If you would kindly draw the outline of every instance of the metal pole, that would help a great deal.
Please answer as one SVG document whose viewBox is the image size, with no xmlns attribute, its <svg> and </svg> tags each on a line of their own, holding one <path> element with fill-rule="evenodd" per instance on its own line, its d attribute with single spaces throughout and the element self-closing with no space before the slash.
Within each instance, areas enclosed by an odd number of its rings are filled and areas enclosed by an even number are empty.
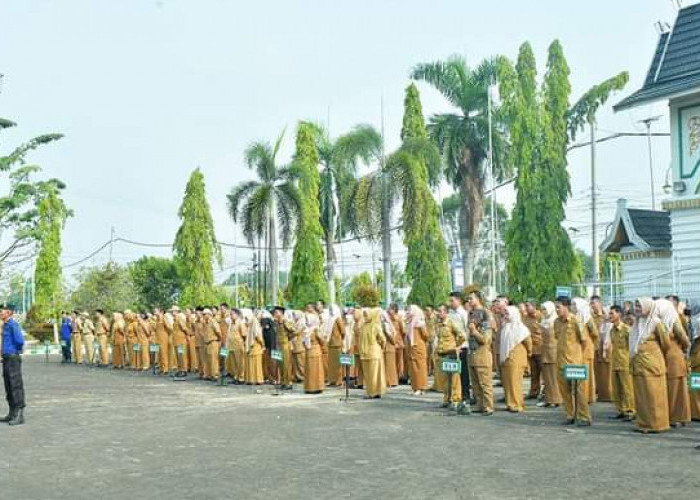
<svg viewBox="0 0 700 500">
<path fill-rule="evenodd" d="M 594 290 L 594 294 L 599 294 L 599 276 L 600 258 L 598 250 L 597 235 L 597 203 L 596 180 L 596 149 L 595 134 L 596 125 L 595 118 L 590 119 L 591 149 L 591 218 L 592 240 L 593 274 Z"/>
<path fill-rule="evenodd" d="M 490 241 L 491 263 L 490 284 L 493 293 L 495 293 L 496 287 L 496 263 L 495 240 L 495 203 L 494 199 L 495 191 L 495 182 L 493 162 L 492 120 L 492 86 L 488 86 L 488 134 L 489 148 L 488 153 L 489 173 L 491 180 L 491 195 L 490 212 L 491 222 Z"/>
<path fill-rule="evenodd" d="M 109 257 L 109 262 L 112 263 L 113 261 L 113 246 L 115 234 L 115 229 L 113 225 L 110 230 L 110 236 Z"/>
<path fill-rule="evenodd" d="M 234 271 L 235 303 L 235 307 L 240 307 L 239 302 L 239 292 L 238 285 L 239 287 L 238 276 L 237 253 L 237 236 L 234 232 Z"/>
<path fill-rule="evenodd" d="M 648 153 L 649 157 L 650 186 L 651 192 L 652 210 L 656 209 L 654 186 L 655 186 L 654 177 L 653 167 L 651 126 L 652 123 L 660 118 L 660 116 L 655 116 L 639 121 L 646 126 L 647 132 Z"/>
</svg>

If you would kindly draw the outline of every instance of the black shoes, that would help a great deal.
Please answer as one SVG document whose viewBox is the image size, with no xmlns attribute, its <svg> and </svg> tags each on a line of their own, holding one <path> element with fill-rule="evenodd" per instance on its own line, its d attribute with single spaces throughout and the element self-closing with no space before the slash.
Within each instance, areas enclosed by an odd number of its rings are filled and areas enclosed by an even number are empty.
<svg viewBox="0 0 700 500">
<path fill-rule="evenodd" d="M 15 410 L 15 412 L 14 417 L 7 423 L 11 426 L 21 425 L 25 422 L 23 414 L 23 408 L 19 408 Z"/>
<path fill-rule="evenodd" d="M 11 408 L 8 413 L 8 415 L 0 419 L 0 423 L 8 423 L 14 418 L 15 410 Z"/>
</svg>

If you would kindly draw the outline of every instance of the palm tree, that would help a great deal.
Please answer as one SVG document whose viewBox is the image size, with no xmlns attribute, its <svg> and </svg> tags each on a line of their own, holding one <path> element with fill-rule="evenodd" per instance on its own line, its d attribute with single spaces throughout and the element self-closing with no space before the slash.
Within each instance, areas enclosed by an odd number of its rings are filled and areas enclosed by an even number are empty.
<svg viewBox="0 0 700 500">
<path fill-rule="evenodd" d="M 335 265 L 336 257 L 333 247 L 333 243 L 337 237 L 342 237 L 347 231 L 343 224 L 343 217 L 337 217 L 339 208 L 345 204 L 345 199 L 350 196 L 354 179 L 358 169 L 358 162 L 369 164 L 381 149 L 381 137 L 372 127 L 364 126 L 356 127 L 346 134 L 332 140 L 325 129 L 317 124 L 317 143 L 320 165 L 320 184 L 319 188 L 320 220 L 323 229 L 326 248 L 326 260 L 328 288 L 331 303 L 335 301 Z"/>
<path fill-rule="evenodd" d="M 300 216 L 301 204 L 299 192 L 295 183 L 296 175 L 294 168 L 277 165 L 277 157 L 284 134 L 282 131 L 273 147 L 267 142 L 254 142 L 245 151 L 245 161 L 248 167 L 256 172 L 258 180 L 245 181 L 234 187 L 227 196 L 229 212 L 234 222 L 241 222 L 243 226 L 243 234 L 252 246 L 256 240 L 264 239 L 267 241 L 269 265 L 271 277 L 271 300 L 277 304 L 279 286 L 277 244 L 277 223 L 281 231 L 282 246 L 286 248 L 290 244 L 291 236 Z"/>
<path fill-rule="evenodd" d="M 488 87 L 495 81 L 498 59 L 485 60 L 474 70 L 470 69 L 463 58 L 455 56 L 447 60 L 420 64 L 413 68 L 411 77 L 429 84 L 441 93 L 458 111 L 433 115 L 428 126 L 430 137 L 436 142 L 444 159 L 446 178 L 459 193 L 464 205 L 459 237 L 465 275 L 465 283 L 472 283 L 476 252 L 476 246 L 480 224 L 483 218 L 489 131 L 488 114 Z M 505 156 L 505 139 L 500 126 L 498 113 L 494 113 L 494 124 L 492 128 L 494 171 L 497 179 L 501 179 L 509 173 L 509 167 L 503 160 Z"/>
</svg>

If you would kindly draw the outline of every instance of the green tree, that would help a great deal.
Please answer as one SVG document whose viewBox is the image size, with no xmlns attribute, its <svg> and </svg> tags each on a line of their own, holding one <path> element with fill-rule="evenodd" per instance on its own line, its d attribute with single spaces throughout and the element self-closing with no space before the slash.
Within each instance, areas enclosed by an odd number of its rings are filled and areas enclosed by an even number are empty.
<svg viewBox="0 0 700 500">
<path fill-rule="evenodd" d="M 136 292 L 136 300 L 139 310 L 151 310 L 155 308 L 165 309 L 177 302 L 182 286 L 182 281 L 176 265 L 172 259 L 152 256 L 145 256 L 129 264 L 129 270 Z"/>
<path fill-rule="evenodd" d="M 338 217 L 338 207 L 347 206 L 346 200 L 351 196 L 359 162 L 367 165 L 372 161 L 375 152 L 381 149 L 381 138 L 372 127 L 360 126 L 353 128 L 350 132 L 332 140 L 325 129 L 319 125 L 315 125 L 317 131 L 316 140 L 320 165 L 320 173 L 319 196 L 321 225 L 324 233 L 326 258 L 326 271 L 330 297 L 336 297 L 335 276 L 335 267 L 336 257 L 333 244 L 337 236 L 341 237 L 347 232 L 347 228 L 343 225 L 343 217 Z"/>
<path fill-rule="evenodd" d="M 436 304 L 443 300 L 449 292 L 448 254 L 439 224 L 439 208 L 430 191 L 428 166 L 424 156 L 414 152 L 420 152 L 437 158 L 437 151 L 428 150 L 435 147 L 427 142 L 427 134 L 418 90 L 414 84 L 407 86 L 404 104 L 404 113 L 401 137 L 403 144 L 402 149 L 390 161 L 397 161 L 400 175 L 411 180 L 402 183 L 404 187 L 402 211 L 404 242 L 408 250 L 408 254 L 405 272 L 411 284 L 411 290 L 407 299 L 409 303 L 423 305 Z M 423 141 L 422 147 L 418 142 Z"/>
<path fill-rule="evenodd" d="M 285 248 L 289 246 L 292 234 L 298 223 L 301 213 L 301 199 L 295 183 L 296 169 L 277 165 L 277 157 L 284 134 L 283 132 L 272 147 L 269 143 L 257 142 L 249 146 L 245 153 L 245 160 L 248 168 L 255 170 L 259 180 L 246 181 L 233 188 L 228 197 L 229 212 L 234 222 L 242 222 L 244 235 L 250 244 L 254 245 L 256 240 L 265 239 L 269 265 L 272 303 L 278 303 L 279 283 L 277 243 L 277 223 L 280 227 L 282 244 Z"/>
<path fill-rule="evenodd" d="M 213 221 L 206 195 L 204 177 L 198 167 L 191 175 L 186 187 L 183 201 L 179 210 L 179 216 L 182 222 L 178 230 L 173 247 L 174 259 L 182 280 L 182 292 L 180 298 L 180 302 L 185 305 L 193 306 L 213 303 L 215 298 L 214 287 L 213 267 L 214 261 L 221 265 L 221 250 L 216 239 Z"/>
<path fill-rule="evenodd" d="M 58 179 L 42 180 L 35 180 L 34 176 L 42 169 L 35 165 L 27 164 L 27 155 L 33 150 L 62 138 L 62 134 L 46 134 L 37 137 L 17 147 L 6 155 L 0 155 L 0 185 L 7 186 L 0 197 L 0 268 L 5 264 L 16 264 L 33 258 L 33 248 L 39 236 L 39 216 L 38 205 L 49 193 L 63 190 L 66 186 Z M 17 126 L 14 122 L 0 118 L 0 131 Z"/>
<path fill-rule="evenodd" d="M 322 299 L 328 301 L 328 288 L 324 278 L 323 267 L 324 257 L 321 242 L 323 232 L 320 222 L 319 199 L 319 175 L 318 170 L 319 158 L 316 143 L 317 129 L 309 122 L 300 122 L 297 131 L 294 164 L 299 173 L 299 188 L 301 200 L 301 218 L 297 234 L 290 274 L 289 295 L 294 303 L 299 306 Z"/>
<path fill-rule="evenodd" d="M 134 309 L 137 305 L 135 301 L 136 291 L 128 268 L 114 263 L 109 263 L 104 266 L 81 269 L 76 278 L 77 286 L 71 294 L 72 309 L 91 312 L 98 308 L 104 309 L 108 314 L 117 311 L 123 311 L 127 309 Z"/>
<path fill-rule="evenodd" d="M 46 320 L 57 317 L 65 301 L 63 294 L 62 281 L 62 271 L 60 263 L 60 257 L 62 249 L 61 235 L 66 219 L 73 214 L 59 196 L 58 190 L 52 190 L 39 202 L 38 209 L 39 220 L 37 230 L 40 247 L 36 263 L 34 278 L 36 286 L 35 317 L 42 320 Z"/>
<path fill-rule="evenodd" d="M 458 112 L 435 114 L 430 120 L 428 128 L 429 134 L 436 142 L 444 158 L 446 178 L 460 193 L 466 209 L 461 212 L 463 219 L 460 243 L 465 273 L 465 282 L 471 283 L 476 259 L 477 239 L 483 215 L 489 138 L 488 99 L 489 86 L 495 82 L 498 59 L 485 60 L 473 70 L 468 67 L 464 59 L 456 56 L 444 61 L 419 64 L 413 68 L 411 75 L 414 80 L 425 81 L 441 93 Z M 494 108 L 492 134 L 494 173 L 498 181 L 510 174 L 511 168 L 506 156 L 507 151 L 500 114 Z"/>
<path fill-rule="evenodd" d="M 533 297 L 541 300 L 550 297 L 557 285 L 575 282 L 579 263 L 568 235 L 562 224 L 565 217 L 564 207 L 570 195 L 570 183 L 567 168 L 567 151 L 572 115 L 569 105 L 570 92 L 569 69 L 559 42 L 555 40 L 549 47 L 546 73 L 540 91 L 537 86 L 535 58 L 529 43 L 522 44 L 515 67 L 503 57 L 499 62 L 499 79 L 501 95 L 504 102 L 503 111 L 509 120 L 510 154 L 518 169 L 515 185 L 517 193 L 516 202 L 506 235 L 510 292 L 515 299 Z"/>
<path fill-rule="evenodd" d="M 20 313 L 24 313 L 23 307 L 24 305 L 25 279 L 20 273 L 12 273 L 9 277 L 7 285 L 0 288 L 0 302 L 7 303 L 15 305 Z"/>
</svg>

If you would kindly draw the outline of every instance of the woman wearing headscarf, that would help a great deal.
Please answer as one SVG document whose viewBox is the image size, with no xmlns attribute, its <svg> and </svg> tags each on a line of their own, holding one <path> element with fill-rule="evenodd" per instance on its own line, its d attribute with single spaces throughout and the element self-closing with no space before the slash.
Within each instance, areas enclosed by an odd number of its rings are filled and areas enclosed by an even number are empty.
<svg viewBox="0 0 700 500">
<path fill-rule="evenodd" d="M 544 384 L 544 402 L 540 404 L 545 407 L 557 407 L 563 402 L 557 381 L 557 339 L 554 327 L 554 323 L 556 319 L 556 312 L 555 303 L 548 301 L 542 304 L 541 308 L 542 316 L 541 325 L 543 337 L 542 344 L 542 372 Z"/>
<path fill-rule="evenodd" d="M 691 338 L 691 345 L 689 358 L 690 372 L 700 372 L 700 303 L 694 303 L 690 305 L 690 319 L 688 323 L 688 328 Z M 690 395 L 691 417 L 693 421 L 700 421 L 700 391 L 696 390 L 691 390 Z"/>
<path fill-rule="evenodd" d="M 242 309 L 241 313 L 248 327 L 240 330 L 245 337 L 246 360 L 245 367 L 245 383 L 249 385 L 260 385 L 264 383 L 263 360 L 264 345 L 264 340 L 261 326 L 258 320 L 250 309 Z"/>
<path fill-rule="evenodd" d="M 363 379 L 366 393 L 366 398 L 380 398 L 386 391 L 387 384 L 384 363 L 385 357 L 382 351 L 386 341 L 381 324 L 382 310 L 376 307 L 363 310 L 363 319 L 358 343 L 360 356 L 362 364 Z"/>
<path fill-rule="evenodd" d="M 595 352 L 599 336 L 597 326 L 593 320 L 589 303 L 584 299 L 575 297 L 572 301 L 572 308 L 580 324 L 584 325 L 584 333 L 587 338 L 584 348 L 584 361 L 588 368 L 588 378 L 582 383 L 583 387 L 583 391 L 587 396 L 589 404 L 595 403 L 596 399 L 596 389 L 595 368 L 594 364 Z"/>
<path fill-rule="evenodd" d="M 355 306 L 352 312 L 353 320 L 353 349 L 355 357 L 355 388 L 362 389 L 364 385 L 363 369 L 360 351 L 361 330 L 364 323 L 364 314 L 361 308 Z"/>
<path fill-rule="evenodd" d="M 666 328 L 670 341 L 668 350 L 665 352 L 667 389 L 668 395 L 669 417 L 672 427 L 679 427 L 685 425 L 691 421 L 690 401 L 687 386 L 687 366 L 685 354 L 690 346 L 690 343 L 675 306 L 671 301 L 659 298 L 656 302 L 656 312 L 660 320 Z"/>
<path fill-rule="evenodd" d="M 634 394 L 637 414 L 636 419 L 637 431 L 645 433 L 666 431 L 670 428 L 667 388 L 665 377 L 666 373 L 666 366 L 664 354 L 669 348 L 670 342 L 666 327 L 659 318 L 656 309 L 656 304 L 653 299 L 646 297 L 636 301 L 635 305 L 636 323 L 630 335 L 629 348 L 633 380 Z"/>
<path fill-rule="evenodd" d="M 328 373 L 327 378 L 329 386 L 341 386 L 343 383 L 343 370 L 340 364 L 340 356 L 343 351 L 343 343 L 345 335 L 345 330 L 340 308 L 334 304 L 329 307 L 329 317 L 323 327 L 323 339 L 328 345 Z"/>
<path fill-rule="evenodd" d="M 501 376 L 507 410 L 511 412 L 518 413 L 525 410 L 523 391 L 523 378 L 532 346 L 529 329 L 522 323 L 521 315 L 517 307 L 507 305 L 505 323 L 502 332 L 500 343 Z"/>
<path fill-rule="evenodd" d="M 303 341 L 306 353 L 305 358 L 305 366 L 304 389 L 306 394 L 318 394 L 322 393 L 325 387 L 325 381 L 322 346 L 326 343 L 320 331 L 319 315 L 309 312 L 305 316 L 305 326 L 303 332 Z"/>
<path fill-rule="evenodd" d="M 392 322 L 387 312 L 382 310 L 381 313 L 381 325 L 386 338 L 386 342 L 384 346 L 384 360 L 386 381 L 388 387 L 394 387 L 398 386 L 398 374 L 396 360 L 396 341 L 395 337 L 396 333 Z"/>
<path fill-rule="evenodd" d="M 146 314 L 137 315 L 137 337 L 140 345 L 139 352 L 135 353 L 135 356 L 140 356 L 139 368 L 143 371 L 147 371 L 150 367 L 150 357 L 149 348 L 151 337 L 151 332 L 149 322 Z"/>
<path fill-rule="evenodd" d="M 427 352 L 426 343 L 428 339 L 428 334 L 423 312 L 417 305 L 410 305 L 408 313 L 408 328 L 406 334 L 406 349 L 410 349 L 409 375 L 412 389 L 415 395 L 422 395 L 428 387 L 427 372 Z"/>
<path fill-rule="evenodd" d="M 111 334 L 113 349 L 113 355 L 112 363 L 114 368 L 120 369 L 124 367 L 125 358 L 126 326 L 122 313 L 116 312 L 113 315 L 113 319 L 111 327 Z"/>
</svg>

